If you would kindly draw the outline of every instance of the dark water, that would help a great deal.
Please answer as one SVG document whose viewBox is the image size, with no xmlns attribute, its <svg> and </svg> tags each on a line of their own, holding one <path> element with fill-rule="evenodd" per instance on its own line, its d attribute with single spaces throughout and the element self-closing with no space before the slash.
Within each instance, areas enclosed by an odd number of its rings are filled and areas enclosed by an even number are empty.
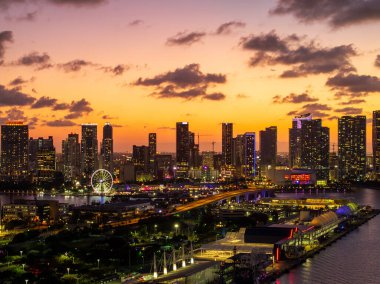
<svg viewBox="0 0 380 284">
<path fill-rule="evenodd" d="M 77 206 L 82 205 L 96 203 L 103 203 L 111 199 L 110 197 L 102 196 L 76 196 L 58 195 L 44 194 L 34 195 L 23 193 L 12 193 L 14 194 L 6 193 L 0 193 L 0 204 L 2 205 L 11 203 L 16 200 L 21 199 L 31 200 L 35 199 L 40 200 L 57 200 L 61 203 L 65 203 Z"/>
<path fill-rule="evenodd" d="M 380 283 L 380 214 L 365 224 L 336 242 L 288 273 L 279 278 L 275 283 L 277 284 L 292 283 L 296 284 L 301 283 L 342 283 L 346 284 L 351 283 L 365 284 Z M 357 189 L 354 193 L 344 194 L 332 194 L 336 197 L 344 197 L 356 200 L 360 204 L 371 205 L 373 208 L 380 209 L 380 190 L 364 189 Z"/>
</svg>

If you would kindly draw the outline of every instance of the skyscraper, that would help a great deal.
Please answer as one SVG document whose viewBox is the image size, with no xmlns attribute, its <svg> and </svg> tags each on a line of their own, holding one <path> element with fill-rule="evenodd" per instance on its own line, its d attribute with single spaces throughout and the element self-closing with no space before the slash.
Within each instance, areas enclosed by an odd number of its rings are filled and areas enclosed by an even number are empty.
<svg viewBox="0 0 380 284">
<path fill-rule="evenodd" d="M 373 111 L 372 133 L 372 137 L 373 157 L 373 169 L 377 180 L 380 180 L 380 110 L 375 110 L 377 111 Z"/>
<path fill-rule="evenodd" d="M 232 165 L 233 159 L 233 154 L 232 156 L 233 150 L 233 123 L 222 123 L 222 149 L 223 163 L 226 165 Z"/>
<path fill-rule="evenodd" d="M 304 116 L 296 117 L 293 121 L 292 127 L 289 131 L 290 151 L 290 165 L 294 168 L 302 168 L 315 170 L 317 179 L 326 181 L 329 177 L 329 128 L 326 127 L 322 127 L 322 123 L 321 119 L 312 119 L 311 115 L 309 114 Z"/>
<path fill-rule="evenodd" d="M 256 148 L 255 143 L 256 145 L 255 133 L 253 132 L 248 132 L 244 134 L 244 154 L 243 169 L 243 173 L 245 177 L 252 177 L 256 176 Z"/>
<path fill-rule="evenodd" d="M 79 140 L 79 135 L 74 133 L 68 134 L 67 139 L 62 141 L 62 148 L 63 170 L 65 181 L 69 181 L 73 182 L 79 178 L 81 173 L 81 159 L 80 152 L 81 150 Z"/>
<path fill-rule="evenodd" d="M 276 164 L 277 150 L 277 127 L 275 126 L 271 126 L 262 131 L 260 131 L 260 163 L 261 167 L 264 167 L 269 165 L 271 166 L 275 166 Z"/>
<path fill-rule="evenodd" d="M 82 128 L 81 151 L 81 170 L 82 174 L 85 179 L 89 179 L 95 170 L 97 170 L 99 165 L 98 158 L 98 151 L 97 128 L 97 124 L 82 124 Z"/>
<path fill-rule="evenodd" d="M 189 166 L 193 168 L 196 168 L 200 166 L 199 145 L 195 143 L 195 135 L 194 133 L 189 131 Z"/>
<path fill-rule="evenodd" d="M 156 133 L 149 133 L 149 142 L 148 140 L 149 146 L 148 144 L 149 150 L 149 165 L 150 173 L 154 174 L 155 160 L 155 159 L 157 152 L 157 137 Z"/>
<path fill-rule="evenodd" d="M 190 155 L 190 143 L 189 126 L 188 122 L 177 122 L 176 125 L 176 176 L 179 177 L 186 177 L 188 172 Z"/>
<path fill-rule="evenodd" d="M 112 175 L 113 173 L 113 129 L 111 124 L 110 123 L 106 123 L 103 127 L 103 135 L 101 151 L 102 164 L 102 168 L 108 170 Z"/>
<path fill-rule="evenodd" d="M 7 121 L 6 125 L 1 125 L 1 171 L 4 179 L 18 181 L 26 179 L 28 175 L 28 125 L 24 125 L 22 122 L 16 121 L 8 122 Z"/>
<path fill-rule="evenodd" d="M 40 137 L 36 139 L 30 138 L 29 143 L 29 162 L 31 171 L 34 176 L 38 182 L 53 182 L 55 177 L 56 163 L 56 153 L 53 141 L 53 137 L 50 136 L 46 139 Z"/>
<path fill-rule="evenodd" d="M 339 178 L 343 180 L 361 181 L 364 180 L 366 171 L 366 116 L 344 116 L 338 119 L 338 147 L 339 169 Z"/>
</svg>

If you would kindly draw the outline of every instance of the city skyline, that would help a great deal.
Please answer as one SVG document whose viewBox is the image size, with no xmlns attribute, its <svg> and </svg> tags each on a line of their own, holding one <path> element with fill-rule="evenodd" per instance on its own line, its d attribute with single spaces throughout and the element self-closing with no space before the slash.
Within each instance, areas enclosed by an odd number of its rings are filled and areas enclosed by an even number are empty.
<svg viewBox="0 0 380 284">
<path fill-rule="evenodd" d="M 70 132 L 78 133 L 81 123 L 94 122 L 100 125 L 110 121 L 114 128 L 114 152 L 131 151 L 133 145 L 145 144 L 147 133 L 157 133 L 157 150 L 161 152 L 175 152 L 175 121 L 189 121 L 195 134 L 200 134 L 200 150 L 212 150 L 212 141 L 217 141 L 216 150 L 222 151 L 220 122 L 234 122 L 234 133 L 258 132 L 272 125 L 278 126 L 278 152 L 286 152 L 288 148 L 288 130 L 291 126 L 290 119 L 295 115 L 311 112 L 314 118 L 322 118 L 325 126 L 330 128 L 330 143 L 337 145 L 338 129 L 337 117 L 345 115 L 366 115 L 369 129 L 373 110 L 378 109 L 376 95 L 380 90 L 379 68 L 380 40 L 369 35 L 376 34 L 379 18 L 370 15 L 371 8 L 376 9 L 375 1 L 361 1 L 355 6 L 348 1 L 344 10 L 329 2 L 323 3 L 327 8 L 322 12 L 313 5 L 300 9 L 302 1 L 193 1 L 189 3 L 138 1 L 81 1 L 24 1 L 1 1 L 0 6 L 0 89 L 1 121 L 22 120 L 30 125 L 30 137 L 54 137 L 55 147 L 60 151 L 60 144 Z M 367 131 L 367 149 L 371 149 L 371 131 Z"/>
</svg>

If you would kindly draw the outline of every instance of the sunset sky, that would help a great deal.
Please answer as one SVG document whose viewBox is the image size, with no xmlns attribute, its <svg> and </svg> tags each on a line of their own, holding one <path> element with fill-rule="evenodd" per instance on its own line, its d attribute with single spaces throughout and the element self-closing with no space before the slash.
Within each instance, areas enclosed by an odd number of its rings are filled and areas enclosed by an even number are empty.
<svg viewBox="0 0 380 284">
<path fill-rule="evenodd" d="M 200 133 L 200 150 L 211 150 L 211 141 L 217 141 L 216 149 L 221 150 L 221 122 L 234 122 L 234 135 L 250 131 L 257 132 L 272 125 L 278 125 L 279 151 L 288 151 L 288 131 L 293 115 L 311 112 L 314 118 L 322 118 L 324 125 L 330 127 L 331 144 L 337 142 L 337 117 L 347 114 L 364 114 L 368 119 L 367 137 L 370 141 L 372 111 L 380 108 L 380 0 L 321 0 L 317 1 L 305 0 L 254 1 L 250 0 L 149 0 L 0 0 L 0 119 L 2 123 L 8 120 L 23 120 L 31 126 L 30 137 L 53 135 L 58 152 L 61 152 L 61 141 L 71 132 L 80 133 L 80 123 L 97 122 L 100 141 L 102 124 L 109 122 L 114 125 L 115 152 L 131 151 L 132 144 L 147 144 L 148 132 L 157 132 L 158 151 L 175 151 L 175 122 L 188 120 L 191 132 Z"/>
</svg>

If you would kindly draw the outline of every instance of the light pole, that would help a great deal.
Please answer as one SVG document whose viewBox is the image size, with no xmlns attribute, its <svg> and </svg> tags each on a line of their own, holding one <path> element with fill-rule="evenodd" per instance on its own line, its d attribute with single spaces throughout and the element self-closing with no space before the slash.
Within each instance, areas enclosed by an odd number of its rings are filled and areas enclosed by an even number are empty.
<svg viewBox="0 0 380 284">
<path fill-rule="evenodd" d="M 67 268 L 67 275 L 71 274 L 68 272 L 70 272 L 70 268 Z"/>
<path fill-rule="evenodd" d="M 100 263 L 100 259 L 97 259 L 97 267 L 99 270 Z"/>
<path fill-rule="evenodd" d="M 23 252 L 23 251 L 20 251 L 20 255 L 22 258 Z"/>
<path fill-rule="evenodd" d="M 175 231 L 176 235 L 178 235 L 178 231 L 179 225 L 177 223 L 173 226 L 175 227 Z"/>
<path fill-rule="evenodd" d="M 25 264 L 23 262 L 22 266 L 24 271 L 25 271 Z"/>
<path fill-rule="evenodd" d="M 27 279 L 25 279 L 25 283 L 27 284 L 29 280 Z"/>
</svg>

